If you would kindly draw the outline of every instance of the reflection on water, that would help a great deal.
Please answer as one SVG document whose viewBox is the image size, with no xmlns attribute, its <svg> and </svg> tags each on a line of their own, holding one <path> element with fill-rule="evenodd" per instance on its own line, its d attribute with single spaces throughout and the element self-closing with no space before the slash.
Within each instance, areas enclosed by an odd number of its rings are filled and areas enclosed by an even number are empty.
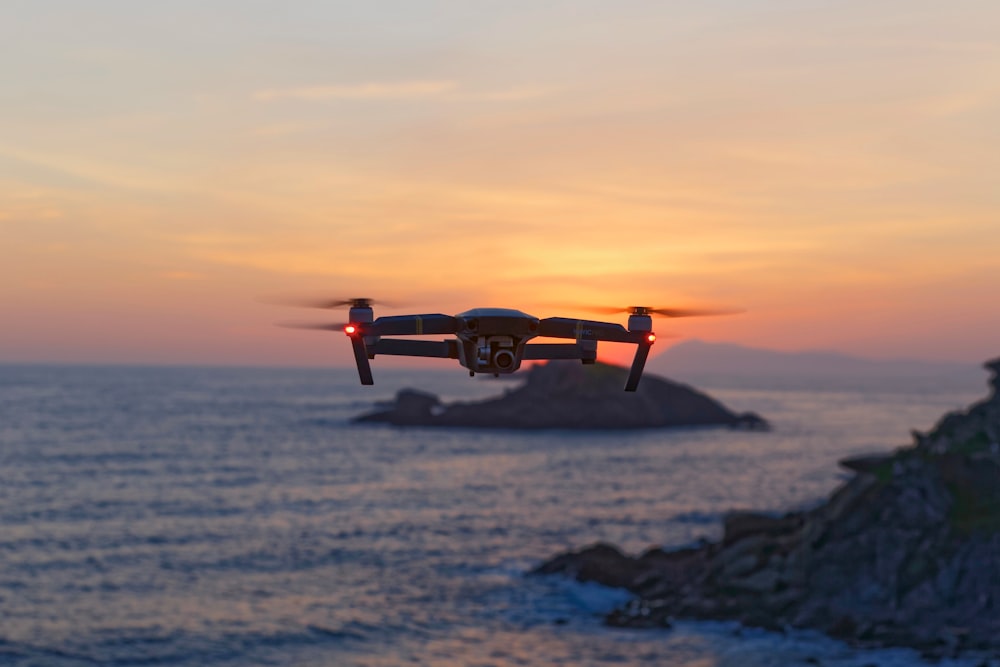
<svg viewBox="0 0 1000 667">
<path fill-rule="evenodd" d="M 485 396 L 503 388 L 453 373 L 382 373 L 374 388 L 360 388 L 350 372 L 269 370 L 5 367 L 0 374 L 0 662 L 7 664 L 96 664 L 523 665 L 776 665 L 816 659 L 825 664 L 917 664 L 911 652 L 860 653 L 814 635 L 776 636 L 723 625 L 683 623 L 671 631 L 639 632 L 603 629 L 599 616 L 621 601 L 621 592 L 523 575 L 536 562 L 560 550 L 603 539 L 637 551 L 654 544 L 680 545 L 717 534 L 719 515 L 734 506 L 779 510 L 814 503 L 838 483 L 837 458 L 907 444 L 909 427 L 928 428 L 944 410 L 964 404 L 983 392 L 972 386 L 966 395 L 901 392 L 721 390 L 714 394 L 737 410 L 756 410 L 776 424 L 772 433 L 702 430 L 582 433 L 539 433 L 414 430 L 348 425 L 347 418 L 404 386 L 419 386 L 451 398 Z"/>
</svg>

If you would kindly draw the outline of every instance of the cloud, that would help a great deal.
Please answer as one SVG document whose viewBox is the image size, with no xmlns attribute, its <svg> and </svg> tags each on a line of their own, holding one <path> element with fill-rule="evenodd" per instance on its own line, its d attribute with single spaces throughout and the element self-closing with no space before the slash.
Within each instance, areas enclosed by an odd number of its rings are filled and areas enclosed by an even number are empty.
<svg viewBox="0 0 1000 667">
<path fill-rule="evenodd" d="M 386 82 L 373 82 L 349 85 L 322 85 L 263 90 L 254 93 L 253 98 L 260 101 L 271 101 L 284 99 L 305 100 L 376 100 L 409 99 L 437 96 L 457 89 L 457 83 L 453 81 L 418 81 Z"/>
<path fill-rule="evenodd" d="M 566 86 L 521 86 L 502 90 L 473 93 L 466 95 L 469 99 L 477 100 L 505 102 L 508 101 L 513 102 L 536 99 L 549 96 L 566 90 Z"/>
<path fill-rule="evenodd" d="M 288 123 L 278 123 L 259 126 L 250 130 L 250 135 L 257 137 L 277 137 L 295 135 L 315 130 L 319 127 L 314 124 L 297 123 L 292 122 Z"/>
<path fill-rule="evenodd" d="M 463 90 L 456 81 L 444 80 L 417 80 L 397 82 L 372 82 L 349 85 L 321 85 L 261 90 L 254 93 L 253 98 L 259 101 L 292 100 L 313 101 L 336 100 L 410 100 L 419 98 L 446 97 L 453 100 L 463 100 L 497 102 L 515 102 L 542 98 L 566 90 L 565 86 L 517 86 L 505 89 L 478 91 Z"/>
<path fill-rule="evenodd" d="M 206 277 L 202 274 L 189 271 L 179 270 L 175 270 L 173 271 L 168 271 L 160 273 L 160 277 L 173 281 L 183 281 L 202 280 Z"/>
<path fill-rule="evenodd" d="M 12 161 L 21 172 L 26 167 L 38 169 L 31 177 L 38 182 L 61 182 L 54 176 L 64 176 L 98 185 L 127 189 L 157 192 L 174 192 L 178 186 L 163 175 L 144 171 L 135 164 L 123 164 L 94 159 L 89 155 L 41 152 L 29 149 L 22 149 L 10 146 L 0 146 L 0 160 Z"/>
</svg>

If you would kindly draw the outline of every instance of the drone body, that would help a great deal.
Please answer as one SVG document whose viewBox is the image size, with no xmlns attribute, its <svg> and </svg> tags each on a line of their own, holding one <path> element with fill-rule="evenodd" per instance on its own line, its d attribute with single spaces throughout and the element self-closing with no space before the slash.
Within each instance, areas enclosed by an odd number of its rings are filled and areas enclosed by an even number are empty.
<svg viewBox="0 0 1000 667">
<path fill-rule="evenodd" d="M 651 318 L 647 312 L 633 312 L 627 329 L 618 324 L 596 321 L 554 317 L 541 319 L 517 310 L 497 308 L 477 308 L 452 316 L 441 314 L 404 315 L 375 318 L 370 299 L 352 299 L 350 304 L 349 323 L 342 328 L 351 340 L 361 384 L 374 384 L 369 361 L 379 355 L 392 355 L 457 359 L 471 373 L 507 374 L 515 372 L 525 360 L 576 359 L 587 365 L 596 362 L 598 341 L 605 341 L 636 344 L 637 348 L 625 389 L 635 392 L 651 346 L 655 340 Z M 443 335 L 454 335 L 451 339 L 434 341 L 392 338 L 396 336 Z M 540 343 L 530 342 L 537 337 L 573 340 L 566 343 Z M 326 325 L 317 328 L 335 328 Z"/>
</svg>

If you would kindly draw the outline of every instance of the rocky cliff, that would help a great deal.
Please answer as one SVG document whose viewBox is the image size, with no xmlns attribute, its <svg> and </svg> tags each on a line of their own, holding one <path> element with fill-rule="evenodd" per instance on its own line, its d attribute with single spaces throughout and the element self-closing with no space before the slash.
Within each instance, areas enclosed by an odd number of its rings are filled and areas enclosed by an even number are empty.
<svg viewBox="0 0 1000 667">
<path fill-rule="evenodd" d="M 388 409 L 357 417 L 356 422 L 383 422 L 404 426 L 450 426 L 529 429 L 557 428 L 578 429 L 606 429 L 720 425 L 749 428 L 767 428 L 767 423 L 754 413 L 736 414 L 709 396 L 690 387 L 646 374 L 635 393 L 622 391 L 629 369 L 605 364 L 583 365 L 577 362 L 550 362 L 534 366 L 529 372 L 525 383 L 500 397 L 484 401 L 444 404 L 434 395 L 410 389 L 399 392 L 394 403 Z"/>
<path fill-rule="evenodd" d="M 915 433 L 913 445 L 886 456 L 862 457 L 841 462 L 856 474 L 815 510 L 776 517 L 748 512 L 731 513 L 726 519 L 722 541 L 670 553 L 656 548 L 638 557 L 626 556 L 613 547 L 601 544 L 556 557 L 537 568 L 538 574 L 561 573 L 631 590 L 638 597 L 608 617 L 608 624 L 633 627 L 664 626 L 674 617 L 739 620 L 745 624 L 780 629 L 787 627 L 815 628 L 860 644 L 912 646 L 930 655 L 946 655 L 965 649 L 1000 651 L 1000 362 L 1000 358 L 985 365 L 993 374 L 991 396 L 966 410 L 946 415 L 928 434 Z"/>
</svg>

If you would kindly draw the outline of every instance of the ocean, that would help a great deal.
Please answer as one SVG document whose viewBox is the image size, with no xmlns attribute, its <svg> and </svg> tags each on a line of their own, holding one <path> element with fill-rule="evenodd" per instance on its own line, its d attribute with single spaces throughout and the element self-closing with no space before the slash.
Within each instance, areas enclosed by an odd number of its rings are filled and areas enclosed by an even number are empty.
<svg viewBox="0 0 1000 667">
<path fill-rule="evenodd" d="M 986 384 L 951 387 L 899 385 L 861 388 L 701 386 L 736 411 L 756 410 L 774 424 L 771 432 L 700 429 L 591 432 L 403 429 L 348 421 L 404 387 L 422 388 L 454 401 L 500 394 L 510 382 L 470 378 L 460 370 L 394 370 L 381 365 L 373 387 L 361 387 L 353 370 L 138 367 L 0 366 L 0 665 L 355 665 L 359 666 L 674 665 L 686 667 L 792 665 L 923 665 L 919 655 L 909 650 L 858 650 L 811 632 L 770 633 L 723 623 L 681 622 L 669 630 L 640 631 L 605 628 L 600 617 L 628 597 L 620 591 L 525 573 L 556 552 L 607 540 L 635 553 L 654 545 L 679 546 L 719 536 L 721 516 L 733 507 L 780 511 L 816 505 L 846 476 L 835 463 L 847 455 L 885 451 L 910 443 L 910 428 L 926 430 L 944 413 L 986 395 Z M 936 664 L 975 665 L 972 658 Z"/>
</svg>

